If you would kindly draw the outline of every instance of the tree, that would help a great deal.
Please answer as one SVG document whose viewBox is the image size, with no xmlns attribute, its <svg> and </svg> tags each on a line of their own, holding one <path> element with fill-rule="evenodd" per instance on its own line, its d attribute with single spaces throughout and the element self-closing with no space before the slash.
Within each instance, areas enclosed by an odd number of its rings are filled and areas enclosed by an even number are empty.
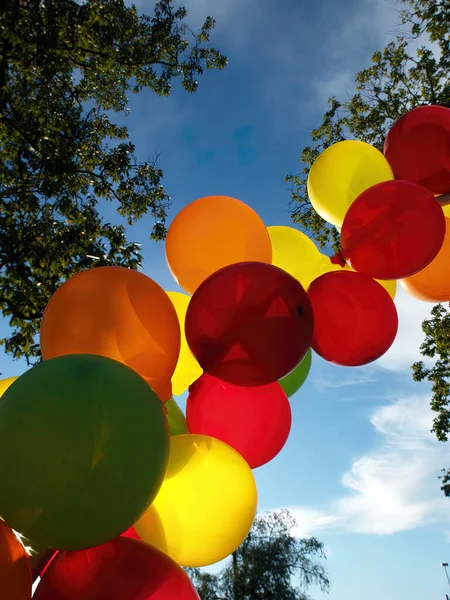
<svg viewBox="0 0 450 600">
<path fill-rule="evenodd" d="M 29 364 L 40 356 L 36 338 L 43 311 L 50 297 L 62 281 L 84 269 L 104 265 L 119 265 L 137 269 L 141 260 L 139 245 L 127 240 L 124 226 L 108 222 L 98 212 L 108 202 L 112 203 L 121 218 L 131 225 L 144 216 L 150 214 L 155 222 L 150 236 L 156 240 L 164 237 L 166 212 L 170 199 L 162 184 L 163 174 L 155 158 L 142 163 L 138 158 L 126 126 L 113 122 L 114 113 L 127 114 L 127 94 L 149 89 L 162 97 L 170 94 L 173 80 L 179 78 L 186 92 L 194 92 L 198 85 L 197 78 L 205 69 L 222 69 L 226 63 L 225 57 L 207 44 L 216 22 L 209 16 L 198 33 L 192 33 L 185 22 L 185 8 L 175 9 L 171 0 L 157 0 L 152 16 L 138 14 L 134 6 L 127 7 L 122 0 L 2 0 L 0 11 L 0 309 L 10 320 L 11 336 L 0 341 L 14 358 L 25 357 Z"/>
<path fill-rule="evenodd" d="M 292 534 L 297 522 L 287 509 L 276 512 L 271 512 L 257 517 L 249 534 L 240 547 L 233 553 L 231 562 L 217 576 L 194 569 L 188 570 L 202 600 L 307 600 L 306 592 L 311 585 L 318 585 L 322 591 L 329 592 L 330 582 L 326 570 L 321 561 L 326 558 L 324 545 L 315 538 L 298 539 Z"/>
<path fill-rule="evenodd" d="M 306 184 L 308 173 L 317 156 L 326 148 L 336 142 L 351 138 L 367 142 L 382 150 L 385 137 L 393 122 L 410 110 L 420 105 L 437 104 L 450 108 L 450 0 L 400 0 L 404 7 L 400 14 L 402 24 L 408 26 L 410 33 L 398 37 L 381 51 L 375 52 L 372 58 L 372 65 L 355 75 L 356 92 L 350 99 L 343 101 L 335 97 L 328 99 L 329 107 L 320 126 L 311 132 L 312 145 L 304 148 L 301 154 L 301 160 L 305 165 L 301 173 L 287 176 L 285 180 L 291 183 L 292 212 L 290 217 L 315 239 L 321 247 L 330 244 L 338 251 L 339 245 L 339 235 L 336 229 L 324 221 L 313 209 L 307 197 Z M 423 323 L 425 340 L 420 350 L 423 355 L 437 360 L 432 368 L 426 368 L 421 361 L 413 365 L 413 378 L 418 381 L 426 379 L 433 383 L 431 407 L 436 413 L 433 429 L 439 441 L 447 441 L 450 430 L 450 357 L 449 314 L 443 306 L 437 306 L 432 309 L 431 318 Z M 450 497 L 450 468 L 442 477 L 442 490 Z M 411 40 L 422 39 L 425 43 L 414 52 L 411 48 Z"/>
</svg>

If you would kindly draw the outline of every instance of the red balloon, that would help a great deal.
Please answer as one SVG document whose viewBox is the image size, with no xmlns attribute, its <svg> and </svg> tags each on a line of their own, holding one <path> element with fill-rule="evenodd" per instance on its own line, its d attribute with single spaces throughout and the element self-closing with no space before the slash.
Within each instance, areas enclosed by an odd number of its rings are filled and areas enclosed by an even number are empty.
<svg viewBox="0 0 450 600">
<path fill-rule="evenodd" d="M 434 194 L 442 194 L 450 192 L 450 109 L 440 106 L 424 106 L 413 109 L 394 123 L 387 136 L 384 145 L 384 155 L 390 164 L 397 179 L 405 179 L 419 184 L 425 187 Z"/>
<path fill-rule="evenodd" d="M 139 540 L 141 539 L 137 533 L 134 527 L 135 526 L 132 526 L 122 534 L 122 537 L 124 537 L 132 539 Z"/>
<path fill-rule="evenodd" d="M 185 327 L 187 342 L 204 371 L 220 379 L 239 385 L 259 386 L 274 382 L 288 374 L 304 357 L 310 344 L 313 328 L 313 315 L 308 295 L 299 282 L 282 269 L 269 264 L 258 262 L 245 262 L 231 265 L 220 269 L 203 282 L 192 296 L 186 316 Z"/>
<path fill-rule="evenodd" d="M 172 559 L 155 548 L 135 540 L 120 537 L 102 545 L 85 551 L 62 552 L 53 560 L 37 588 L 33 600 L 173 600 L 200 600 L 195 588 L 184 571 Z"/>
<path fill-rule="evenodd" d="M 407 181 L 396 180 L 379 183 L 364 191 L 351 205 L 345 217 L 341 231 L 341 252 L 345 260 L 357 271 L 377 279 L 402 279 L 419 271 L 429 264 L 439 252 L 445 238 L 445 216 L 439 203 L 431 193 L 421 186 Z"/>
<path fill-rule="evenodd" d="M 189 389 L 186 411 L 187 424 L 190 433 L 205 434 L 223 441 L 239 452 L 252 468 L 256 468 L 272 460 L 283 448 L 288 438 L 291 426 L 291 411 L 288 398 L 278 382 L 263 386 L 247 387 L 237 386 L 204 373 Z"/>
<path fill-rule="evenodd" d="M 376 360 L 388 350 L 395 339 L 398 327 L 398 320 L 396 308 L 389 294 L 379 283 L 364 275 L 350 271 L 338 271 L 324 274 L 313 281 L 308 290 L 313 308 L 315 325 L 312 346 L 315 352 L 328 361 L 343 366 L 360 366 Z"/>
</svg>

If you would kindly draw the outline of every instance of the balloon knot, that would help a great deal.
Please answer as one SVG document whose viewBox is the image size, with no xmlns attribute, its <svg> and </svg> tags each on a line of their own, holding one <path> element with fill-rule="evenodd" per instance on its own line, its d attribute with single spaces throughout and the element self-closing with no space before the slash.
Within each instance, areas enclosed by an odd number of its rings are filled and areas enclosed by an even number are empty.
<svg viewBox="0 0 450 600">
<path fill-rule="evenodd" d="M 346 262 L 342 253 L 340 249 L 335 255 L 330 258 L 331 263 L 340 265 L 341 267 L 345 267 L 347 263 Z"/>
</svg>

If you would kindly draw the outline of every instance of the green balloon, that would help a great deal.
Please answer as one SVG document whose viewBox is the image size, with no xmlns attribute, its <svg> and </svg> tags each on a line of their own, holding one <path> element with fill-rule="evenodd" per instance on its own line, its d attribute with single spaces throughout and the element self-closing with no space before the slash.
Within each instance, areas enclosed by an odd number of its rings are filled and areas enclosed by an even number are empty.
<svg viewBox="0 0 450 600">
<path fill-rule="evenodd" d="M 0 514 L 8 524 L 38 546 L 64 550 L 83 549 L 102 544 L 119 535 L 134 524 L 153 501 L 164 479 L 169 453 L 168 425 L 163 404 L 144 379 L 128 367 L 111 359 L 92 355 L 68 355 L 43 362 L 20 377 L 5 393 L 0 404 Z"/>
<path fill-rule="evenodd" d="M 312 352 L 310 348 L 301 362 L 295 367 L 293 371 L 279 381 L 279 383 L 289 398 L 298 391 L 305 381 L 309 373 L 312 360 Z"/>
<path fill-rule="evenodd" d="M 189 433 L 186 421 L 186 418 L 174 399 L 172 397 L 166 402 L 167 412 L 167 417 L 171 436 L 175 436 Z"/>
</svg>

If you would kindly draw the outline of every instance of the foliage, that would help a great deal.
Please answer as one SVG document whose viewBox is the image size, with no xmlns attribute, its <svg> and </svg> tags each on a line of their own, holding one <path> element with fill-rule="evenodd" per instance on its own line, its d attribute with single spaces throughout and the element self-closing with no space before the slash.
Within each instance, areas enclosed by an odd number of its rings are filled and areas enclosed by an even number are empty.
<svg viewBox="0 0 450 600">
<path fill-rule="evenodd" d="M 198 33 L 192 33 L 185 22 L 185 8 L 175 9 L 171 0 L 160 0 L 155 4 L 153 15 L 139 15 L 134 6 L 126 6 L 122 0 L 3 0 L 0 10 L 0 308 L 4 316 L 9 317 L 13 333 L 1 342 L 14 358 L 25 356 L 29 362 L 40 356 L 36 340 L 41 316 L 49 298 L 61 282 L 83 269 L 104 265 L 119 265 L 137 269 L 141 259 L 139 245 L 127 240 L 124 227 L 106 221 L 100 214 L 107 201 L 129 225 L 147 215 L 153 217 L 152 239 L 163 239 L 169 197 L 162 184 L 163 175 L 154 158 L 144 163 L 138 159 L 126 126 L 113 122 L 114 113 L 127 114 L 127 94 L 149 89 L 161 96 L 169 96 L 173 80 L 179 78 L 184 89 L 193 93 L 198 87 L 197 77 L 206 69 L 223 69 L 226 58 L 207 45 L 215 22 L 209 16 Z"/>
<path fill-rule="evenodd" d="M 449 1 L 421 0 L 410 2 L 403 0 L 408 6 L 402 13 L 403 24 L 411 23 L 411 35 L 417 36 L 425 34 L 429 40 L 438 42 L 440 53 L 437 57 L 427 42 L 414 52 L 410 47 L 411 36 L 399 36 L 384 49 L 373 54 L 371 66 L 359 72 L 355 79 L 356 93 L 346 101 L 333 97 L 328 100 L 329 107 L 324 116 L 321 125 L 311 132 L 311 145 L 303 149 L 300 160 L 305 165 L 300 173 L 286 176 L 286 181 L 290 183 L 292 204 L 291 217 L 322 246 L 332 243 L 336 250 L 340 241 L 337 230 L 325 222 L 313 209 L 307 196 L 306 185 L 309 170 L 320 153 L 334 143 L 348 139 L 359 139 L 382 149 L 386 134 L 394 121 L 413 108 L 423 104 L 437 104 L 450 107 L 450 82 L 448 77 L 450 57 L 448 24 L 450 16 Z"/>
<path fill-rule="evenodd" d="M 343 101 L 335 97 L 328 99 L 329 108 L 323 118 L 322 124 L 311 132 L 312 144 L 302 150 L 301 159 L 305 166 L 299 175 L 287 175 L 286 180 L 291 183 L 292 219 L 315 238 L 321 246 L 331 243 L 335 250 L 339 250 L 339 236 L 337 230 L 325 222 L 313 209 L 307 197 L 306 182 L 311 165 L 320 153 L 333 143 L 347 139 L 358 139 L 369 143 L 382 150 L 386 134 L 394 122 L 410 110 L 421 105 L 436 104 L 450 108 L 450 0 L 400 0 L 403 7 L 400 13 L 402 24 L 408 27 L 410 33 L 398 37 L 381 51 L 374 52 L 371 66 L 359 72 L 355 78 L 356 92 L 350 99 Z M 436 413 L 433 429 L 439 440 L 446 441 L 450 432 L 449 386 L 450 366 L 449 359 L 450 355 L 449 316 L 444 307 L 436 306 L 432 311 L 430 320 L 424 321 L 423 328 L 426 338 L 421 350 L 422 355 L 436 359 L 434 366 L 428 370 L 422 363 L 413 364 L 413 378 L 418 381 L 426 379 L 433 383 L 431 407 Z M 441 478 L 443 491 L 450 497 L 450 468 Z M 416 42 L 417 37 L 425 42 L 417 48 Z"/>
<path fill-rule="evenodd" d="M 257 517 L 249 534 L 242 544 L 233 554 L 231 562 L 217 576 L 197 570 L 188 570 L 203 600 L 307 600 L 306 592 L 311 585 L 318 585 L 322 591 L 329 592 L 330 582 L 326 570 L 321 561 L 326 558 L 323 544 L 314 538 L 297 539 L 292 533 L 297 523 L 288 510 L 263 514 Z"/>
<path fill-rule="evenodd" d="M 412 366 L 414 380 L 418 381 L 427 380 L 432 383 L 432 394 L 431 407 L 437 414 L 434 419 L 433 430 L 440 441 L 447 442 L 450 432 L 450 312 L 442 305 L 436 305 L 431 312 L 431 318 L 424 321 L 422 326 L 425 336 L 425 340 L 420 349 L 423 356 L 435 359 L 431 367 L 426 367 L 423 361 L 417 362 Z M 450 496 L 450 468 L 447 472 L 443 471 L 442 482 L 442 489 L 446 496 Z"/>
</svg>

